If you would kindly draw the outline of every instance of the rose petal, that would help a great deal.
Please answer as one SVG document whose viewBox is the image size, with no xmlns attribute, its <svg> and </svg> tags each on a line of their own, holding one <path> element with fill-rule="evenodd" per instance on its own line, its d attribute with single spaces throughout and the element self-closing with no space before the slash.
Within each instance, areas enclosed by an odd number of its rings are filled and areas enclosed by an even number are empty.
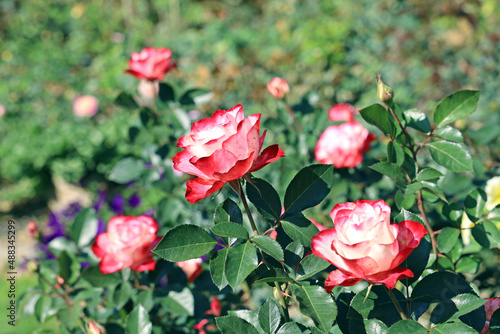
<svg viewBox="0 0 500 334">
<path fill-rule="evenodd" d="M 186 194 L 186 199 L 192 204 L 200 200 L 209 196 L 214 193 L 220 189 L 224 186 L 225 182 L 220 181 L 216 180 L 211 180 L 199 178 L 194 179 L 190 180 L 186 183 L 187 187 Z"/>
<path fill-rule="evenodd" d="M 262 151 L 262 152 L 258 157 L 248 172 L 254 172 L 262 168 L 268 164 L 275 161 L 280 158 L 285 156 L 284 152 L 282 151 L 278 145 L 271 145 Z"/>
<path fill-rule="evenodd" d="M 384 284 L 387 288 L 393 289 L 397 281 L 401 279 L 414 277 L 413 272 L 406 268 L 397 267 L 389 271 L 381 272 L 376 274 L 368 276 L 366 280 L 371 283 L 377 283 Z"/>
<path fill-rule="evenodd" d="M 325 282 L 325 290 L 329 293 L 331 292 L 334 287 L 339 285 L 342 286 L 351 286 L 360 282 L 363 279 L 358 277 L 352 276 L 348 273 L 345 273 L 339 270 L 335 270 L 331 272 L 330 273 Z"/>
</svg>

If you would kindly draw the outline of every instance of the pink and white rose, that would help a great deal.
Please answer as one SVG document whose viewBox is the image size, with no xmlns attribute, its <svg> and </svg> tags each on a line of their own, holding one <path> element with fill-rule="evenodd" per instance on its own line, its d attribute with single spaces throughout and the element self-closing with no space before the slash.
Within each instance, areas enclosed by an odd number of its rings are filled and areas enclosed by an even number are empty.
<svg viewBox="0 0 500 334">
<path fill-rule="evenodd" d="M 340 125 L 332 125 L 325 130 L 320 137 L 316 145 L 315 152 L 315 157 L 318 162 L 325 164 L 332 164 L 337 168 L 343 168 L 354 167 L 363 161 L 363 154 L 369 150 L 370 144 L 376 137 L 368 132 L 360 123 L 353 121 L 344 123 Z"/>
<path fill-rule="evenodd" d="M 158 48 L 148 47 L 143 49 L 140 53 L 132 52 L 131 54 L 131 58 L 128 63 L 130 68 L 125 71 L 139 79 L 145 79 L 149 81 L 159 80 L 163 80 L 165 74 L 177 65 L 176 62 L 171 60 L 172 50 L 165 48 Z"/>
<path fill-rule="evenodd" d="M 156 246 L 160 239 L 156 234 L 158 229 L 158 225 L 154 219 L 146 215 L 134 216 L 119 215 L 110 219 L 107 227 L 107 231 L 98 235 L 92 247 L 94 254 L 101 259 L 99 266 L 100 270 L 104 274 L 112 273 L 126 268 L 130 268 L 135 271 L 141 271 L 154 270 L 157 261 L 153 259 L 151 250 Z"/>
<path fill-rule="evenodd" d="M 352 106 L 351 104 L 345 103 L 339 103 L 341 104 L 336 104 L 330 109 L 328 113 L 328 117 L 330 121 L 346 121 L 350 122 L 355 120 L 354 119 L 355 115 L 358 113 L 357 109 Z"/>
<path fill-rule="evenodd" d="M 267 84 L 267 90 L 273 97 L 277 99 L 281 99 L 285 97 L 285 95 L 289 93 L 290 89 L 289 88 L 288 82 L 284 79 L 277 77 L 273 77 Z"/>
<path fill-rule="evenodd" d="M 245 118 L 243 112 L 243 108 L 240 104 L 227 111 L 218 109 L 210 118 L 206 118 L 194 123 L 189 134 L 182 137 L 178 140 L 177 146 L 184 149 L 177 153 L 173 159 L 173 169 L 197 176 L 197 178 L 187 181 L 186 198 L 190 203 L 194 203 L 218 191 L 227 182 L 241 178 L 246 174 L 256 171 L 283 156 L 283 152 L 278 145 L 272 145 L 261 151 L 266 132 L 260 137 L 260 114 L 251 115 Z"/>
<path fill-rule="evenodd" d="M 338 268 L 330 273 L 325 283 L 325 288 L 329 293 L 336 285 L 351 286 L 365 279 L 370 283 L 380 283 L 392 289 L 396 283 L 400 279 L 413 277 L 413 273 L 407 268 L 398 267 L 419 244 L 422 238 L 427 234 L 427 230 L 420 223 L 412 221 L 403 221 L 398 224 L 390 223 L 390 207 L 382 200 L 377 201 L 361 200 L 360 201 L 337 204 L 330 213 L 335 228 L 326 229 L 313 236 L 311 248 L 315 255 L 326 260 Z"/>
</svg>

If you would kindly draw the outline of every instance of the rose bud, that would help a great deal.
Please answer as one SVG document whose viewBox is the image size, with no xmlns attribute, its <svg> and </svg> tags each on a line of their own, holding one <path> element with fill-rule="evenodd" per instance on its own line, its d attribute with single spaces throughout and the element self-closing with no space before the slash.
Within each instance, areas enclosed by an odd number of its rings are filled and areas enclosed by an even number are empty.
<svg viewBox="0 0 500 334">
<path fill-rule="evenodd" d="M 119 215 L 110 219 L 107 228 L 107 232 L 98 235 L 92 247 L 92 251 L 101 259 L 99 266 L 100 270 L 104 274 L 112 273 L 126 268 L 130 268 L 135 271 L 141 271 L 154 270 L 156 262 L 152 257 L 152 250 L 161 239 L 155 235 L 159 227 L 154 219 L 148 216 L 142 215 L 137 217 L 131 216 Z"/>
<path fill-rule="evenodd" d="M 285 95 L 289 93 L 289 86 L 286 80 L 278 77 L 273 77 L 267 84 L 267 90 L 273 97 L 277 99 L 281 99 L 285 97 Z"/>
<path fill-rule="evenodd" d="M 93 96 L 89 95 L 81 96 L 75 98 L 73 104 L 73 110 L 74 114 L 80 117 L 91 117 L 95 115 L 98 111 L 99 106 L 99 102 L 97 98 Z"/>
<path fill-rule="evenodd" d="M 270 145 L 259 154 L 262 148 L 266 132 L 260 136 L 260 114 L 251 115 L 245 118 L 243 112 L 243 108 L 240 104 L 227 111 L 218 109 L 210 118 L 201 119 L 192 125 L 190 133 L 178 139 L 177 147 L 184 148 L 173 157 L 173 168 L 178 171 L 194 175 L 198 177 L 187 182 L 186 198 L 191 204 L 211 195 L 223 187 L 225 183 L 242 178 L 246 174 L 256 171 L 283 156 L 283 152 L 278 145 Z"/>
<path fill-rule="evenodd" d="M 338 268 L 329 274 L 325 284 L 325 289 L 329 292 L 336 286 L 350 286 L 364 280 L 371 284 L 383 284 L 388 288 L 392 289 L 398 280 L 413 277 L 413 273 L 407 268 L 398 267 L 418 245 L 427 232 L 424 226 L 417 222 L 406 220 L 398 224 L 390 223 L 390 207 L 382 200 L 377 201 L 361 200 L 360 201 L 337 204 L 330 213 L 335 228 L 326 229 L 313 236 L 311 247 L 313 252 L 316 256 L 326 260 Z"/>
<path fill-rule="evenodd" d="M 132 52 L 129 62 L 129 68 L 125 71 L 139 79 L 145 79 L 149 81 L 159 80 L 163 80 L 165 74 L 175 67 L 176 63 L 171 60 L 171 50 L 166 48 L 161 48 L 157 49 L 152 47 L 148 47 L 143 49 L 140 53 Z"/>
<path fill-rule="evenodd" d="M 382 81 L 381 76 L 379 73 L 376 77 L 377 83 L 377 96 L 380 101 L 383 102 L 391 103 L 393 99 L 394 95 L 393 89 Z"/>
<path fill-rule="evenodd" d="M 316 160 L 323 164 L 333 164 L 337 168 L 343 168 L 354 167 L 363 161 L 363 154 L 369 150 L 370 144 L 376 137 L 372 134 L 359 123 L 354 121 L 336 125 L 332 125 L 325 130 L 320 137 L 316 145 L 315 152 L 315 156 Z"/>
</svg>

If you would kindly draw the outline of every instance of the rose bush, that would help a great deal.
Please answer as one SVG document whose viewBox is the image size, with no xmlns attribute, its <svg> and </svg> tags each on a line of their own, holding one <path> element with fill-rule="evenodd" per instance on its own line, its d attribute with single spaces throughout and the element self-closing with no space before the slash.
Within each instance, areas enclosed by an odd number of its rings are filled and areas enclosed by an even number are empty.
<svg viewBox="0 0 500 334">
<path fill-rule="evenodd" d="M 315 152 L 315 157 L 318 162 L 325 164 L 333 164 L 337 168 L 341 168 L 354 167 L 363 161 L 363 154 L 369 150 L 370 144 L 376 137 L 368 132 L 360 123 L 353 121 L 337 125 L 332 125 L 325 130 L 320 137 L 316 145 Z"/>
<path fill-rule="evenodd" d="M 190 174 L 199 176 L 187 182 L 186 198 L 190 203 L 194 203 L 212 194 L 223 187 L 226 182 L 242 178 L 245 174 L 256 171 L 283 156 L 283 152 L 278 145 L 272 145 L 263 150 L 260 154 L 266 132 L 260 137 L 260 114 L 251 115 L 245 118 L 243 112 L 243 108 L 240 104 L 227 111 L 219 110 L 214 113 L 211 118 L 206 118 L 194 123 L 189 134 L 182 137 L 178 140 L 177 146 L 184 149 L 177 153 L 173 159 L 174 169 Z"/>
<path fill-rule="evenodd" d="M 129 61 L 129 68 L 125 71 L 139 79 L 145 79 L 149 81 L 159 80 L 163 80 L 165 74 L 176 66 L 176 62 L 171 60 L 172 50 L 165 48 L 161 48 L 145 47 L 140 53 L 134 52 L 131 53 L 131 58 Z"/>
<path fill-rule="evenodd" d="M 373 283 L 381 283 L 392 289 L 398 279 L 413 277 L 413 273 L 409 269 L 398 267 L 419 244 L 421 239 L 427 234 L 427 230 L 420 223 L 407 220 L 397 224 L 390 224 L 390 207 L 382 200 L 376 201 L 360 200 L 360 201 L 337 204 L 330 213 L 335 228 L 323 230 L 313 237 L 311 247 L 315 255 L 326 260 L 338 268 L 330 273 L 325 283 L 325 288 L 329 292 L 337 285 L 348 286 L 353 285 L 363 280 Z"/>
<path fill-rule="evenodd" d="M 126 268 L 130 268 L 135 271 L 141 271 L 154 270 L 157 261 L 153 259 L 151 250 L 155 247 L 159 240 L 156 234 L 158 229 L 158 225 L 154 219 L 148 216 L 142 215 L 137 217 L 131 216 L 120 215 L 111 218 L 108 224 L 106 232 L 99 234 L 96 238 L 95 242 L 92 246 L 92 250 L 96 256 L 100 258 L 99 269 L 105 274 L 116 272 Z"/>
</svg>

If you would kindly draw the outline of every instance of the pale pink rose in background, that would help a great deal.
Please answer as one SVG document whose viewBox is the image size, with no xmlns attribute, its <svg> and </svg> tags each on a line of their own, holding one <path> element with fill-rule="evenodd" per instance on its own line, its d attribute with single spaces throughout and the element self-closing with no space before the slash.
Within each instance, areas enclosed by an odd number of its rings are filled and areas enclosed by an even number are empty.
<svg viewBox="0 0 500 334">
<path fill-rule="evenodd" d="M 0 105 L 0 117 L 4 115 L 5 115 L 6 111 L 6 109 L 5 105 L 1 104 Z"/>
<path fill-rule="evenodd" d="M 329 292 L 337 285 L 350 286 L 364 280 L 370 283 L 382 283 L 391 290 L 399 279 L 413 277 L 413 273 L 409 269 L 398 267 L 419 244 L 422 238 L 427 234 L 427 230 L 420 223 L 408 220 L 395 224 L 390 224 L 390 207 L 382 200 L 377 201 L 361 200 L 360 201 L 337 204 L 330 213 L 335 228 L 326 229 L 313 236 L 311 246 L 313 254 L 328 261 L 338 268 L 329 274 L 325 284 L 325 289 Z"/>
<path fill-rule="evenodd" d="M 500 297 L 495 297 L 491 298 L 486 298 L 487 302 L 484 305 L 486 313 L 486 320 L 485 325 L 483 329 L 480 333 L 481 334 L 485 334 L 489 332 L 489 327 L 491 318 L 493 314 L 496 310 L 500 308 Z"/>
<path fill-rule="evenodd" d="M 341 104 L 336 104 L 330 109 L 328 113 L 328 117 L 330 121 L 354 121 L 354 116 L 358 113 L 357 109 L 352 106 L 351 104 L 345 103 L 339 103 Z"/>
<path fill-rule="evenodd" d="M 187 277 L 189 283 L 193 282 L 203 271 L 202 262 L 204 261 L 200 258 L 195 258 L 197 259 L 192 259 L 184 261 L 178 262 L 175 263 L 183 270 Z"/>
<path fill-rule="evenodd" d="M 316 145 L 315 152 L 315 156 L 316 160 L 323 164 L 333 164 L 335 168 L 341 168 L 354 167 L 363 161 L 363 154 L 369 150 L 370 144 L 376 137 L 368 132 L 360 123 L 354 121 L 336 125 L 332 125 L 325 130 L 320 137 Z"/>
<path fill-rule="evenodd" d="M 129 68 L 125 71 L 139 79 L 145 79 L 149 81 L 159 80 L 163 80 L 165 73 L 166 73 L 176 66 L 176 62 L 171 60 L 171 50 L 166 48 L 158 48 L 148 47 L 143 49 L 140 53 L 132 52 L 129 62 Z"/>
<path fill-rule="evenodd" d="M 274 98 L 278 99 L 282 99 L 290 91 L 289 86 L 286 80 L 278 77 L 273 77 L 267 84 L 267 90 Z"/>
<path fill-rule="evenodd" d="M 38 238 L 39 234 L 39 231 L 37 226 L 35 222 L 34 221 L 30 221 L 28 224 L 28 235 L 32 238 Z"/>
<path fill-rule="evenodd" d="M 84 96 L 79 96 L 74 99 L 73 106 L 73 110 L 74 114 L 80 117 L 91 117 L 95 115 L 98 111 L 99 107 L 99 102 L 97 98 L 93 96 L 89 95 L 82 95 Z"/>
<path fill-rule="evenodd" d="M 186 198 L 190 203 L 194 203 L 214 193 L 223 187 L 225 183 L 241 178 L 246 174 L 256 171 L 283 156 L 283 152 L 278 145 L 272 145 L 263 150 L 260 155 L 266 132 L 260 137 L 260 114 L 251 115 L 245 118 L 243 112 L 243 108 L 240 104 L 227 111 L 218 109 L 210 118 L 202 119 L 192 125 L 190 133 L 178 139 L 177 147 L 184 148 L 173 157 L 173 168 L 179 171 L 198 176 L 198 177 L 187 182 Z"/>
<path fill-rule="evenodd" d="M 101 259 L 99 266 L 100 270 L 104 274 L 112 273 L 129 267 L 135 271 L 141 271 L 154 270 L 156 263 L 152 256 L 152 250 L 160 240 L 156 235 L 158 229 L 158 225 L 154 219 L 146 215 L 142 215 L 137 217 L 133 216 L 118 215 L 110 219 L 107 227 L 107 231 L 98 235 L 92 247 L 92 251 Z"/>
</svg>

